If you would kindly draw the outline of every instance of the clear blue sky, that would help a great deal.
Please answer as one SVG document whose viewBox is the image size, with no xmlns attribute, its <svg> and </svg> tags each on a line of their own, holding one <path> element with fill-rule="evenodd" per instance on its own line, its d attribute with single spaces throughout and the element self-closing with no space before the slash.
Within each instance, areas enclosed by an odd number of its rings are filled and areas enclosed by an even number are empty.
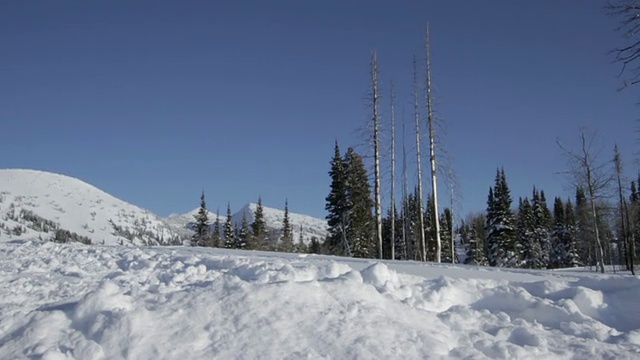
<svg viewBox="0 0 640 360">
<path fill-rule="evenodd" d="M 565 167 L 555 144 L 556 137 L 574 145 L 579 125 L 587 125 L 601 133 L 606 157 L 618 141 L 630 176 L 638 172 L 631 156 L 636 148 L 637 88 L 617 92 L 621 79 L 607 52 L 621 41 L 613 30 L 616 22 L 605 14 L 604 1 L 497 1 L 483 0 L 451 1 L 126 1 L 1 1 L 0 6 L 0 168 L 36 168 L 70 175 L 84 180 L 116 196 L 162 215 L 197 208 L 201 189 L 205 189 L 211 209 L 230 201 L 234 210 L 261 195 L 267 206 L 282 207 L 287 197 L 292 211 L 323 217 L 330 180 L 327 173 L 335 139 L 345 148 L 364 142 L 357 130 L 367 122 L 368 66 L 372 49 L 378 49 L 384 94 L 391 79 L 396 81 L 398 120 L 405 105 L 407 122 L 412 120 L 410 96 L 412 54 L 417 54 L 422 65 L 424 27 L 429 20 L 432 34 L 432 60 L 439 115 L 450 123 L 444 146 L 450 150 L 463 196 L 461 203 L 464 212 L 484 209 L 488 187 L 493 184 L 496 167 L 504 166 L 514 199 L 529 194 L 534 183 L 550 196 L 570 194 L 563 188 L 566 179 L 554 174 Z M 388 95 L 382 109 L 385 122 L 389 120 Z M 411 169 L 416 164 L 409 146 Z"/>
</svg>

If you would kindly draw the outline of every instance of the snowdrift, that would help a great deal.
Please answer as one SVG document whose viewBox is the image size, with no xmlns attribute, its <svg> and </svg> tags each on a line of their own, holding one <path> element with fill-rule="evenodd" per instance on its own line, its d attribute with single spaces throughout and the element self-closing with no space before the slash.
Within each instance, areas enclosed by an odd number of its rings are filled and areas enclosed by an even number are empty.
<svg viewBox="0 0 640 360">
<path fill-rule="evenodd" d="M 407 359 L 603 359 L 631 359 L 640 357 L 640 311 L 636 311 L 640 282 L 637 277 L 556 272 L 504 270 L 391 261 L 384 262 L 319 256 L 176 247 L 141 248 L 71 244 L 65 245 L 34 240 L 0 241 L 0 336 L 0 358 L 85 359 Z"/>
</svg>

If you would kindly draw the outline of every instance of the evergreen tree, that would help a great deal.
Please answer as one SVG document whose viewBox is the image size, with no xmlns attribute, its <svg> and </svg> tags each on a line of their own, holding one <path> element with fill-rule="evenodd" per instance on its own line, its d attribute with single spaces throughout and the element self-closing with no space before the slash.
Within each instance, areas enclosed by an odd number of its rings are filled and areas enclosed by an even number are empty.
<svg viewBox="0 0 640 360">
<path fill-rule="evenodd" d="M 294 246 L 293 237 L 290 220 L 289 218 L 288 201 L 285 201 L 285 205 L 284 214 L 282 235 L 279 250 L 283 252 L 294 252 Z"/>
<path fill-rule="evenodd" d="M 354 257 L 369 258 L 373 258 L 377 257 L 377 249 L 374 237 L 374 218 L 372 212 L 373 204 L 367 172 L 361 156 L 356 153 L 353 148 L 349 148 L 344 160 L 346 177 L 346 189 L 349 220 L 347 230 L 347 238 L 351 245 L 352 252 Z"/>
<path fill-rule="evenodd" d="M 551 220 L 551 216 L 546 203 L 546 199 L 543 192 L 540 192 L 534 187 L 533 191 L 532 204 L 534 231 L 535 241 L 537 242 L 540 249 L 540 255 L 535 260 L 534 268 L 539 269 L 547 268 L 549 264 L 549 256 L 551 247 L 550 245 L 549 224 Z"/>
<path fill-rule="evenodd" d="M 540 268 L 539 260 L 541 256 L 541 249 L 540 244 L 536 235 L 536 227 L 533 207 L 527 198 L 521 199 L 519 201 L 519 206 L 517 220 L 518 241 L 522 248 L 522 260 L 521 267 L 531 269 Z"/>
<path fill-rule="evenodd" d="M 245 249 L 250 248 L 249 244 L 251 235 L 246 215 L 246 212 L 243 211 L 243 215 L 239 232 L 238 231 L 237 241 L 235 247 L 239 249 Z"/>
<path fill-rule="evenodd" d="M 564 267 L 565 260 L 567 256 L 565 242 L 568 236 L 567 232 L 568 228 L 566 222 L 565 206 L 560 198 L 556 197 L 554 201 L 554 224 L 551 239 L 551 248 L 549 266 L 551 268 L 559 268 Z"/>
<path fill-rule="evenodd" d="M 221 247 L 221 224 L 219 212 L 219 208 L 216 213 L 216 221 L 215 221 L 213 229 L 213 233 L 211 237 L 212 241 L 211 242 L 213 247 Z"/>
<path fill-rule="evenodd" d="M 236 243 L 232 216 L 230 205 L 228 202 L 227 211 L 227 215 L 224 228 L 224 248 L 230 249 L 235 247 Z"/>
<path fill-rule="evenodd" d="M 582 266 L 577 249 L 576 219 L 571 201 L 568 199 L 565 207 L 565 221 L 566 231 L 563 243 L 565 249 L 561 265 L 563 267 L 575 267 Z"/>
<path fill-rule="evenodd" d="M 485 220 L 484 216 L 481 214 L 471 218 L 470 224 L 468 225 L 467 236 L 467 259 L 465 260 L 465 264 L 484 266 L 488 265 L 488 261 L 486 255 L 486 249 L 484 243 L 485 236 L 484 235 L 484 228 Z"/>
<path fill-rule="evenodd" d="M 206 207 L 205 196 L 204 190 L 202 191 L 201 198 L 201 202 L 200 207 L 198 213 L 194 216 L 196 223 L 195 233 L 192 238 L 191 242 L 191 246 L 205 246 L 208 240 L 210 228 L 209 225 L 208 212 Z"/>
<path fill-rule="evenodd" d="M 328 222 L 328 246 L 331 253 L 337 255 L 352 255 L 347 238 L 346 234 L 348 218 L 347 190 L 345 162 L 341 155 L 337 140 L 336 139 L 334 150 L 334 155 L 331 162 L 331 168 L 329 172 L 331 179 L 330 193 L 326 198 L 326 203 L 325 208 L 328 212 L 326 218 Z"/>
<path fill-rule="evenodd" d="M 514 218 L 511 209 L 511 201 L 510 191 L 507 184 L 504 169 L 497 171 L 496 179 L 494 189 L 489 193 L 486 224 L 488 258 L 490 266 L 507 267 L 514 267 L 519 264 L 520 248 L 516 241 L 516 237 L 514 225 Z"/>
<path fill-rule="evenodd" d="M 318 239 L 316 237 L 312 237 L 310 242 L 309 249 L 309 253 L 316 254 L 321 254 L 322 252 L 322 246 Z"/>
<path fill-rule="evenodd" d="M 576 233 L 578 241 L 577 246 L 577 250 L 580 258 L 580 262 L 587 266 L 591 266 L 595 264 L 595 242 L 593 238 L 591 220 L 588 204 L 584 188 L 578 186 L 576 189 L 575 209 L 576 229 Z"/>
<path fill-rule="evenodd" d="M 453 235 L 451 233 L 451 224 L 452 220 L 451 211 L 449 208 L 445 208 L 443 213 L 440 217 L 440 225 L 441 250 L 441 262 L 447 263 L 451 263 L 454 261 L 451 257 L 451 239 Z"/>
<path fill-rule="evenodd" d="M 261 197 L 259 197 L 257 207 L 254 216 L 254 220 L 251 225 L 252 231 L 252 243 L 255 249 L 266 249 L 267 245 L 267 233 L 266 224 L 264 218 L 264 211 L 262 203 Z"/>
<path fill-rule="evenodd" d="M 295 252 L 300 253 L 307 253 L 309 250 L 307 246 L 304 241 L 303 228 L 302 224 L 300 224 L 299 237 L 298 241 L 295 247 Z"/>
</svg>

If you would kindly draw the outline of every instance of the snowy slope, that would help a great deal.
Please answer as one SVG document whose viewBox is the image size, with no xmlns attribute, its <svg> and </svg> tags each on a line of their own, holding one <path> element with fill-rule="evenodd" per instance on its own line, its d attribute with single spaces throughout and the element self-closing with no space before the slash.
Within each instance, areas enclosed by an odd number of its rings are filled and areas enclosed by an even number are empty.
<svg viewBox="0 0 640 360">
<path fill-rule="evenodd" d="M 561 272 L 486 269 L 462 266 L 366 260 L 204 248 L 144 248 L 68 245 L 28 240 L 0 241 L 0 322 L 0 358 L 89 359 L 505 359 L 640 359 L 640 312 L 636 310 L 640 284 L 638 277 Z"/>
<path fill-rule="evenodd" d="M 290 221 L 292 225 L 294 241 L 298 241 L 302 232 L 304 242 L 307 244 L 315 237 L 322 242 L 326 238 L 327 232 L 327 224 L 326 220 L 316 218 L 306 215 L 290 212 Z M 284 218 L 284 210 L 277 209 L 263 206 L 264 219 L 268 229 L 279 234 L 282 228 L 282 222 Z M 173 214 L 163 220 L 175 228 L 182 228 L 189 227 L 194 221 L 194 216 L 198 213 L 199 207 L 185 214 Z M 240 225 L 242 221 L 243 213 L 246 213 L 247 220 L 250 225 L 253 222 L 257 204 L 253 203 L 249 203 L 232 215 L 234 223 Z M 216 214 L 209 211 L 209 219 L 212 225 L 216 218 Z M 222 225 L 226 220 L 226 214 L 220 214 Z"/>
<path fill-rule="evenodd" d="M 17 235 L 15 231 L 10 231 L 17 227 L 29 234 L 34 234 L 38 230 L 43 230 L 43 226 L 35 225 L 31 215 L 35 214 L 40 220 L 53 223 L 55 227 L 89 238 L 94 243 L 117 244 L 155 244 L 159 241 L 167 242 L 178 235 L 155 214 L 120 200 L 80 180 L 67 176 L 40 171 L 28 170 L 0 169 L 0 226 L 4 226 L 4 230 L 0 230 L 0 238 Z M 41 231 L 37 234 L 45 240 L 54 236 L 55 230 L 48 226 L 47 232 Z"/>
</svg>

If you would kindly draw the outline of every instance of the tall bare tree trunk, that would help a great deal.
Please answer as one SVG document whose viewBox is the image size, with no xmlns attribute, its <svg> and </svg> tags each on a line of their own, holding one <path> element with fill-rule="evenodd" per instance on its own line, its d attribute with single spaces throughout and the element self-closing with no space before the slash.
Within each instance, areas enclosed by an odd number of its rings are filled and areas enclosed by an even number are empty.
<svg viewBox="0 0 640 360">
<path fill-rule="evenodd" d="M 441 250 L 442 246 L 441 242 L 439 216 L 438 203 L 437 178 L 435 148 L 435 133 L 434 124 L 433 105 L 431 93 L 431 78 L 430 55 L 430 39 L 429 28 L 427 24 L 425 40 L 426 64 L 426 78 L 427 108 L 428 114 L 430 162 L 433 203 L 433 209 L 435 216 L 434 220 L 436 241 L 436 262 L 441 263 Z"/>
<path fill-rule="evenodd" d="M 413 63 L 414 67 L 414 109 L 415 123 L 416 143 L 417 165 L 417 173 L 418 179 L 417 188 L 418 194 L 417 194 L 419 206 L 419 222 L 420 226 L 419 233 L 419 239 L 421 247 L 421 255 L 422 261 L 427 261 L 427 251 L 425 238 L 424 217 L 424 211 L 422 181 L 421 159 L 420 142 L 421 144 L 420 135 L 419 106 L 418 96 L 417 73 L 417 68 L 415 56 Z"/>
<path fill-rule="evenodd" d="M 630 270 L 633 275 L 635 275 L 633 264 L 631 249 L 631 238 L 629 235 L 629 216 L 627 204 L 622 191 L 622 161 L 617 143 L 614 148 L 614 164 L 615 168 L 619 199 L 619 206 L 621 225 L 621 232 L 623 239 L 624 259 L 627 270 Z"/>
<path fill-rule="evenodd" d="M 405 136 L 406 132 L 405 127 L 404 108 L 403 106 L 402 117 L 402 133 L 403 161 L 403 167 L 402 171 L 403 179 L 402 195 L 403 215 L 402 243 L 403 243 L 404 258 L 409 260 L 409 248 L 406 235 L 407 229 L 407 217 L 409 213 L 407 206 L 408 185 L 406 153 L 406 138 Z"/>
<path fill-rule="evenodd" d="M 372 57 L 371 71 L 373 92 L 372 94 L 373 106 L 373 116 L 374 136 L 373 134 L 374 144 L 375 180 L 375 205 L 376 227 L 376 236 L 378 244 L 378 258 L 383 259 L 382 228 L 381 190 L 380 167 L 379 138 L 379 123 L 378 104 L 379 100 L 378 79 L 377 52 L 374 50 Z"/>
<path fill-rule="evenodd" d="M 395 211 L 396 207 L 395 190 L 395 175 L 396 171 L 395 156 L 395 119 L 394 96 L 394 85 L 392 80 L 391 82 L 391 92 L 390 96 L 391 106 L 391 259 L 395 261 Z"/>
<path fill-rule="evenodd" d="M 454 202 L 454 189 L 452 185 L 450 188 L 450 209 L 451 217 L 450 228 L 451 240 L 450 238 L 451 246 L 451 254 L 452 264 L 455 264 L 457 259 L 456 258 L 455 244 L 454 221 L 454 212 L 453 208 Z"/>
</svg>

